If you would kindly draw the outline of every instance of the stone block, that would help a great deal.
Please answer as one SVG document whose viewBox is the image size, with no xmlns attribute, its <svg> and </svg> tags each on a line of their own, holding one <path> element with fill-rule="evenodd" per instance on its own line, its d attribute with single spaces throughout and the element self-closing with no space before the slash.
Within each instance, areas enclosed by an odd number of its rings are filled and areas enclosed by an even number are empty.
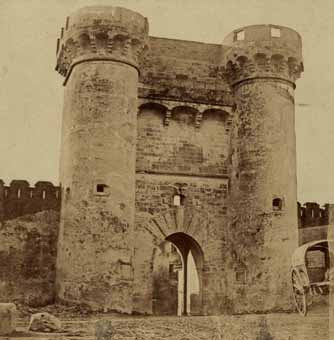
<svg viewBox="0 0 334 340">
<path fill-rule="evenodd" d="M 0 303 L 0 335 L 8 335 L 12 334 L 15 330 L 16 322 L 16 307 L 14 304 L 10 303 Z"/>
<path fill-rule="evenodd" d="M 32 315 L 30 320 L 29 329 L 30 331 L 43 332 L 61 332 L 62 328 L 60 320 L 56 317 L 46 312 L 42 312 L 44 313 L 37 313 Z"/>
</svg>

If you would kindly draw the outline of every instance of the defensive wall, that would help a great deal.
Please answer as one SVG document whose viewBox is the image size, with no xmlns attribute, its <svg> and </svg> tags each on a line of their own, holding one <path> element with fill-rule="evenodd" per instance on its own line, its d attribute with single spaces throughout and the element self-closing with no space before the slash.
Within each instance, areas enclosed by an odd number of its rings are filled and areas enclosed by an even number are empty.
<svg viewBox="0 0 334 340">
<path fill-rule="evenodd" d="M 334 204 L 325 204 L 322 208 L 318 203 L 314 202 L 308 202 L 302 205 L 298 202 L 298 219 L 299 241 L 299 245 L 315 240 L 326 239 L 329 232 L 330 232 L 329 228 L 333 228 L 334 222 Z"/>
<path fill-rule="evenodd" d="M 0 234 L 1 235 L 0 254 L 1 271 L 0 278 L 0 300 L 5 301 L 15 301 L 33 306 L 44 305 L 55 301 L 55 272 L 57 240 L 60 218 L 59 214 L 60 206 L 60 188 L 49 182 L 37 182 L 33 188 L 26 180 L 13 180 L 7 187 L 1 180 L 1 208 L 2 214 Z M 189 197 L 190 193 L 203 201 L 207 200 L 209 206 L 218 208 L 217 201 L 223 196 L 227 195 L 227 187 L 223 186 L 220 190 L 216 189 L 205 188 L 205 179 L 201 182 L 202 187 L 198 189 L 186 180 L 173 186 L 167 181 L 160 183 L 161 177 L 154 187 L 151 183 L 147 183 L 138 173 L 136 182 L 137 194 L 137 200 L 136 207 L 139 224 L 141 214 L 151 213 L 158 206 L 168 208 L 161 213 L 170 214 L 168 198 L 173 196 L 177 188 L 182 188 L 184 194 Z M 302 205 L 298 202 L 298 222 L 299 244 L 327 237 L 328 225 L 333 225 L 334 211 L 334 204 L 325 204 L 322 208 L 318 203 L 308 202 Z M 175 280 L 169 284 L 174 293 L 164 290 L 164 285 L 159 281 L 166 280 L 166 275 L 159 278 L 161 271 L 156 274 L 155 283 L 159 287 L 155 293 L 153 304 L 154 313 L 169 313 L 177 307 L 177 302 L 173 302 L 172 306 L 168 306 L 163 298 L 175 299 Z M 175 223 L 180 223 L 180 212 L 182 208 L 179 208 L 179 215 L 167 217 L 169 221 L 177 219 Z M 156 219 L 162 229 L 171 227 L 166 225 L 165 220 Z M 219 216 L 225 216 L 227 208 L 223 206 Z M 141 277 L 145 281 L 150 279 L 150 275 L 143 273 Z M 152 202 L 152 206 L 142 203 L 148 201 Z M 156 234 L 152 225 L 151 233 Z M 187 152 L 188 158 L 192 152 Z M 206 200 L 203 195 L 207 196 Z"/>
<path fill-rule="evenodd" d="M 12 180 L 7 187 L 1 179 L 0 181 L 0 221 L 12 219 L 24 215 L 37 213 L 37 212 L 50 209 L 56 210 L 60 210 L 60 203 L 61 199 L 60 188 L 59 186 L 54 186 L 51 182 L 43 181 L 38 181 L 33 188 L 26 180 Z"/>
<path fill-rule="evenodd" d="M 52 183 L 39 181 L 32 188 L 26 180 L 13 180 L 7 187 L 0 179 L 0 302 L 16 302 L 34 306 L 45 305 L 54 302 L 55 294 L 55 277 L 56 247 L 59 227 L 60 193 L 60 187 L 55 187 Z"/>
</svg>

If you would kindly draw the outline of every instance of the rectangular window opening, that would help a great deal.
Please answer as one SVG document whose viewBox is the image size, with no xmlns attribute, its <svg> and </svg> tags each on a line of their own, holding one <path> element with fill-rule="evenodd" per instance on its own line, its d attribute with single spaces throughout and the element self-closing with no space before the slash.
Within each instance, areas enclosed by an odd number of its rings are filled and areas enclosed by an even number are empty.
<svg viewBox="0 0 334 340">
<path fill-rule="evenodd" d="M 99 193 L 104 193 L 105 191 L 105 185 L 103 184 L 97 184 L 96 187 L 96 191 Z"/>
<path fill-rule="evenodd" d="M 242 30 L 242 31 L 237 32 L 235 37 L 237 38 L 234 40 L 240 41 L 245 40 L 245 31 Z"/>
<path fill-rule="evenodd" d="M 96 184 L 95 189 L 95 193 L 98 195 L 108 195 L 109 193 L 109 186 L 105 184 L 101 183 L 97 183 L 99 184 Z"/>
<path fill-rule="evenodd" d="M 274 211 L 278 211 L 282 210 L 283 204 L 283 202 L 281 198 L 274 198 L 272 202 L 272 206 Z"/>
<path fill-rule="evenodd" d="M 281 30 L 278 28 L 272 27 L 271 30 L 271 36 L 274 37 L 281 37 Z"/>
</svg>

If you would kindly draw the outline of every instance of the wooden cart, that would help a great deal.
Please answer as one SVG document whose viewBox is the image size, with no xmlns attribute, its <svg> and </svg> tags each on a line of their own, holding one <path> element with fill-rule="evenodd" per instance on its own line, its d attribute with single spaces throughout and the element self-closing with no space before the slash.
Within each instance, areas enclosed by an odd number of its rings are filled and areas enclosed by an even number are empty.
<svg viewBox="0 0 334 340">
<path fill-rule="evenodd" d="M 334 256 L 333 252 L 334 246 L 334 240 L 322 239 L 324 240 L 313 241 L 305 244 L 297 248 L 293 254 L 292 259 L 291 277 L 292 281 L 293 294 L 296 307 L 299 313 L 306 317 L 308 307 L 312 304 L 312 300 L 315 295 L 328 295 L 329 291 L 331 272 L 331 267 L 334 267 Z"/>
</svg>

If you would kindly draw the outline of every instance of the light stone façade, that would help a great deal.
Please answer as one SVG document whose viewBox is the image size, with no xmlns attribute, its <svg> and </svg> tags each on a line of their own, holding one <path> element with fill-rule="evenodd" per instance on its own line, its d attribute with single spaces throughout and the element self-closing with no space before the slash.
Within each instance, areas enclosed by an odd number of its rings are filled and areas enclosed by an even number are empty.
<svg viewBox="0 0 334 340">
<path fill-rule="evenodd" d="M 225 38 L 222 44 L 211 44 L 154 37 L 149 36 L 148 20 L 138 13 L 120 7 L 84 7 L 68 17 L 57 43 L 57 70 L 64 78 L 64 107 L 63 112 L 60 181 L 61 206 L 55 274 L 55 290 L 57 298 L 68 303 L 83 303 L 96 310 L 114 310 L 125 313 L 153 314 L 153 263 L 164 242 L 170 241 L 177 247 L 184 263 L 190 250 L 194 258 L 199 282 L 199 294 L 194 298 L 197 314 L 206 315 L 290 310 L 292 306 L 290 283 L 290 257 L 298 242 L 295 117 L 294 91 L 296 82 L 303 70 L 301 36 L 292 29 L 275 25 L 254 25 L 235 30 Z"/>
</svg>

